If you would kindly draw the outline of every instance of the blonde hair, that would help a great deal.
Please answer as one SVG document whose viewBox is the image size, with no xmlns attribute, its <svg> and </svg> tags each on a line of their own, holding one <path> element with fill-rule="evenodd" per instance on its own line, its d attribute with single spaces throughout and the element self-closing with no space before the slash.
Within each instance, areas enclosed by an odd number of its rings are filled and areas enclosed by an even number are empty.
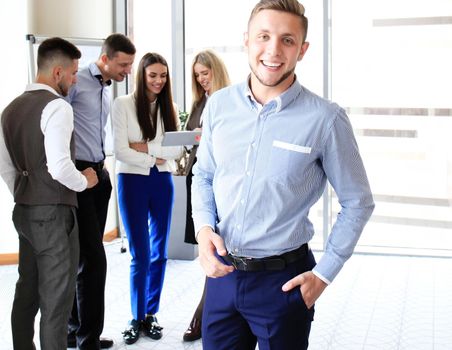
<svg viewBox="0 0 452 350">
<path fill-rule="evenodd" d="M 230 79 L 225 65 L 221 58 L 213 51 L 208 49 L 202 51 L 195 55 L 192 64 L 192 98 L 193 102 L 192 105 L 192 109 L 196 106 L 206 93 L 202 87 L 197 81 L 194 70 L 194 66 L 198 63 L 210 69 L 212 74 L 212 82 L 211 93 L 230 85 Z"/>
<path fill-rule="evenodd" d="M 248 24 L 249 25 L 251 21 L 260 11 L 265 10 L 272 10 L 286 12 L 294 15 L 300 18 L 302 29 L 304 30 L 303 37 L 303 43 L 306 39 L 308 28 L 308 20 L 305 14 L 305 9 L 303 5 L 296 0 L 261 0 L 255 6 L 252 11 L 249 19 Z"/>
</svg>

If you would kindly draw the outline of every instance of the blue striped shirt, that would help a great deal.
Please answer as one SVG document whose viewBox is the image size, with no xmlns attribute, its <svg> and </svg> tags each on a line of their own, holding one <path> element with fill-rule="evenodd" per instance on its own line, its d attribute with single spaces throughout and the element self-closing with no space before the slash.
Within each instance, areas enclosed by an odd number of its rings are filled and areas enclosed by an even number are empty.
<svg viewBox="0 0 452 350">
<path fill-rule="evenodd" d="M 281 254 L 295 249 L 312 238 L 314 234 L 313 225 L 308 218 L 309 211 L 323 193 L 327 179 L 331 183 L 337 194 L 341 208 L 328 239 L 325 252 L 317 264 L 313 272 L 327 283 L 331 282 L 351 255 L 363 229 L 373 210 L 374 204 L 367 177 L 350 122 L 344 110 L 314 94 L 295 81 L 289 89 L 262 107 L 254 100 L 246 82 L 220 90 L 210 97 L 203 113 L 203 133 L 195 165 L 192 192 L 193 216 L 197 233 L 202 226 L 209 225 L 224 239 L 227 251 L 238 256 L 259 258 Z"/>
<path fill-rule="evenodd" d="M 110 110 L 111 101 L 110 94 L 110 81 L 105 82 L 101 82 L 101 72 L 94 62 L 77 73 L 77 82 L 70 91 L 66 99 L 72 106 L 74 111 L 74 129 L 76 150 L 75 155 L 77 160 L 96 162 L 102 161 L 105 157 L 104 148 L 106 133 L 105 128 Z"/>
</svg>

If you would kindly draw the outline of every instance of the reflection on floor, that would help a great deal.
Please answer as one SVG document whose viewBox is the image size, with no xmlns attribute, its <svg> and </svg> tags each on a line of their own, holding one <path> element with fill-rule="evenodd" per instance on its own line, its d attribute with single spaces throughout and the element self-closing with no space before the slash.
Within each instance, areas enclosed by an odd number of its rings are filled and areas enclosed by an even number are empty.
<svg viewBox="0 0 452 350">
<path fill-rule="evenodd" d="M 348 262 L 341 273 L 316 304 L 316 313 L 310 339 L 310 349 L 321 350 L 342 350 L 367 349 L 390 350 L 395 349 L 418 350 L 452 350 L 452 259 L 367 255 L 356 254 Z M 121 333 L 130 317 L 128 272 L 129 268 L 129 253 L 120 254 L 120 246 L 118 242 L 106 246 L 109 265 L 106 298 L 106 311 L 104 335 L 115 339 L 114 349 L 157 349 L 161 350 L 202 349 L 201 341 L 182 343 L 182 335 L 200 298 L 204 277 L 198 261 L 169 260 L 158 320 L 164 328 L 164 337 L 158 341 L 142 338 L 133 346 L 126 346 L 122 340 Z M 5 350 L 12 349 L 9 319 L 18 266 L 0 266 L 0 348 Z"/>
</svg>

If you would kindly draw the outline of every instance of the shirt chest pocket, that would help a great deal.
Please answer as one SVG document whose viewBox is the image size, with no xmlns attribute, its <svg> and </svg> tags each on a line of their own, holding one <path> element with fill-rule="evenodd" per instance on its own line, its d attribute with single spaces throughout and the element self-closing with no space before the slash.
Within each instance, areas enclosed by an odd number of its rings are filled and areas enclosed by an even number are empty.
<svg viewBox="0 0 452 350">
<path fill-rule="evenodd" d="M 313 161 L 313 157 L 310 146 L 309 147 L 274 140 L 273 142 L 267 166 L 267 176 L 269 180 L 288 186 L 300 185 L 306 178 L 306 171 L 308 171 Z"/>
</svg>

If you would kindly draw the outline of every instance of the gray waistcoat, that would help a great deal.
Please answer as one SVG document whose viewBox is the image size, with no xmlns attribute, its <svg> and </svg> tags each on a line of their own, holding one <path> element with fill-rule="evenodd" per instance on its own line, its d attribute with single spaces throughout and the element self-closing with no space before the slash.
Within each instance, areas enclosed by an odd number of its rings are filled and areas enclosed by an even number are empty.
<svg viewBox="0 0 452 350">
<path fill-rule="evenodd" d="M 10 103 L 2 113 L 1 123 L 7 148 L 13 163 L 17 171 L 14 186 L 14 199 L 17 204 L 36 205 L 64 204 L 73 206 L 77 205 L 76 193 L 52 179 L 48 171 L 44 145 L 44 137 L 40 126 L 42 111 L 49 102 L 59 97 L 46 90 L 26 91 Z M 71 137 L 71 158 L 74 159 L 74 141 Z"/>
</svg>

